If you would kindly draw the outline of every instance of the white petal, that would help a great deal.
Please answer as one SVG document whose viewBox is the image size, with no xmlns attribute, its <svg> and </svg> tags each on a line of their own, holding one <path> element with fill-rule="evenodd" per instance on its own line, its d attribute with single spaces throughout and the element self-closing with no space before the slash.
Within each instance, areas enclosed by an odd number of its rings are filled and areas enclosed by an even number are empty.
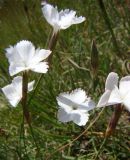
<svg viewBox="0 0 130 160">
<path fill-rule="evenodd" d="M 130 81 L 130 76 L 126 76 L 122 78 L 121 78 L 120 82 L 125 81 Z"/>
<path fill-rule="evenodd" d="M 19 55 L 15 46 L 13 47 L 14 46 L 10 46 L 10 47 L 6 49 L 6 57 L 7 57 L 10 64 L 12 63 L 15 64 L 19 61 L 20 61 L 21 57 L 20 59 L 20 55 Z"/>
<path fill-rule="evenodd" d="M 13 81 L 12 79 L 12 84 L 16 91 L 22 95 L 21 93 L 22 89 L 22 76 L 16 76 L 18 77 L 14 77 Z"/>
<path fill-rule="evenodd" d="M 97 105 L 97 107 L 102 107 L 106 106 L 106 105 L 108 102 L 111 92 L 112 91 L 106 90 L 102 96 L 101 97 Z"/>
<path fill-rule="evenodd" d="M 17 94 L 19 91 L 19 95 L 20 93 L 22 97 L 22 76 L 18 76 L 16 77 L 12 80 L 12 84 L 15 89 L 16 91 L 17 89 Z M 28 83 L 28 92 L 32 91 L 33 89 L 33 85 L 34 87 L 35 80 L 34 80 Z"/>
<path fill-rule="evenodd" d="M 50 50 L 40 49 L 35 50 L 35 48 L 31 42 L 29 41 L 23 40 L 16 44 L 14 47 L 10 46 L 10 47 L 6 49 L 6 55 L 8 59 L 10 64 L 9 68 L 9 72 L 11 76 L 12 76 L 22 71 L 29 70 L 31 69 L 32 70 L 36 72 L 42 73 L 46 73 L 48 71 L 49 65 L 48 67 L 47 62 L 40 62 L 42 61 L 49 56 L 51 52 Z"/>
<path fill-rule="evenodd" d="M 66 9 L 65 10 L 61 10 L 59 13 L 60 18 L 59 16 L 60 20 L 61 18 L 70 14 L 72 15 L 73 13 L 73 18 L 75 16 L 76 12 L 72 10 Z"/>
<path fill-rule="evenodd" d="M 89 98 L 86 97 L 85 91 L 83 91 L 83 90 L 79 88 L 80 89 L 77 89 L 73 91 L 70 93 L 66 92 L 68 93 L 60 93 L 58 97 L 57 98 L 58 105 L 65 109 L 67 108 L 71 110 L 73 110 L 73 108 L 77 108 L 79 110 L 80 108 L 81 112 L 85 112 L 90 110 L 94 108 L 95 107 L 95 103 Z"/>
<path fill-rule="evenodd" d="M 84 20 L 85 22 L 85 17 L 80 16 L 80 17 L 75 16 L 76 14 L 76 12 L 72 10 L 67 9 L 63 11 L 63 9 L 59 14 L 60 18 L 59 25 L 61 29 L 66 29 L 72 25 L 74 24 L 78 24 L 83 22 Z"/>
<path fill-rule="evenodd" d="M 65 97 L 62 97 L 61 94 L 56 98 L 57 100 L 58 105 L 62 108 L 64 108 L 64 110 L 67 110 L 65 111 L 70 112 L 72 110 L 72 106 L 74 106 L 74 103 Z"/>
<path fill-rule="evenodd" d="M 60 116 L 61 121 L 65 122 L 72 121 L 80 126 L 85 125 L 88 120 L 88 111 L 93 108 L 94 108 L 95 104 L 91 99 L 86 97 L 85 90 L 84 92 L 81 88 L 75 90 L 70 93 L 61 93 L 57 98 L 58 106 L 59 104 L 60 108 L 58 115 L 62 115 L 62 116 Z M 62 117 L 63 116 L 63 120 Z"/>
<path fill-rule="evenodd" d="M 124 106 L 128 109 L 129 113 L 130 111 L 130 90 L 128 94 L 127 92 L 127 94 L 123 101 Z"/>
<path fill-rule="evenodd" d="M 130 76 L 126 76 L 122 78 L 121 78 L 120 82 L 123 81 L 130 81 Z"/>
<path fill-rule="evenodd" d="M 49 67 L 47 63 L 48 62 L 41 62 L 36 65 L 32 66 L 32 68 L 30 68 L 32 71 L 40 73 L 46 73 L 47 72 Z"/>
<path fill-rule="evenodd" d="M 76 104 L 80 104 L 84 102 L 85 102 L 85 101 L 87 97 L 85 91 L 80 88 L 78 89 L 73 90 L 71 93 L 61 93 L 61 96 L 65 97 L 72 101 L 73 102 L 78 103 Z"/>
<path fill-rule="evenodd" d="M 33 58 L 30 64 L 31 65 L 37 64 L 38 63 L 42 61 L 48 57 L 51 53 L 51 51 L 50 50 L 40 49 L 42 50 L 37 49 L 36 52 L 36 53 Z"/>
<path fill-rule="evenodd" d="M 11 76 L 12 76 L 20 72 L 28 69 L 30 62 L 31 62 L 35 52 L 35 49 L 32 43 L 28 41 L 22 40 L 24 41 L 21 41 L 14 46 L 15 47 L 10 46 L 10 47 L 6 49 L 6 55 L 8 59 L 10 64 L 9 68 L 9 72 Z"/>
<path fill-rule="evenodd" d="M 5 49 L 7 57 L 13 54 L 14 51 L 14 47 L 13 46 L 9 46 L 9 47 Z"/>
<path fill-rule="evenodd" d="M 14 107 L 16 107 L 20 101 L 21 99 L 21 97 L 16 97 L 14 98 L 9 100 L 10 104 Z"/>
<path fill-rule="evenodd" d="M 72 24 L 78 24 L 83 22 L 87 19 L 86 18 L 81 16 L 79 17 L 75 17 L 73 20 Z"/>
<path fill-rule="evenodd" d="M 15 77 L 12 81 L 12 83 L 2 88 L 2 90 L 12 106 L 15 107 L 16 107 L 17 103 L 18 104 L 22 97 L 22 77 L 20 76 Z"/>
<path fill-rule="evenodd" d="M 20 101 L 22 97 L 22 77 L 20 76 L 15 77 L 12 81 L 12 83 L 2 88 L 2 90 L 8 100 L 13 107 L 17 107 L 16 106 Z M 31 91 L 33 89 L 34 81 L 33 81 L 29 83 L 28 86 L 28 91 Z"/>
<path fill-rule="evenodd" d="M 20 42 L 16 44 L 16 48 L 18 53 L 20 56 L 22 61 L 27 65 L 29 64 L 29 63 L 32 59 L 35 53 L 35 48 L 33 44 L 29 41 L 25 40 L 24 40 L 20 41 Z"/>
<path fill-rule="evenodd" d="M 105 90 L 113 90 L 113 89 L 115 86 L 116 85 L 117 87 L 118 83 L 118 78 L 119 78 L 117 73 L 112 72 L 110 73 L 109 74 L 106 80 L 105 86 Z"/>
<path fill-rule="evenodd" d="M 59 18 L 59 14 L 56 6 L 55 9 L 53 6 L 49 4 L 45 4 L 42 8 L 42 11 L 44 16 L 48 23 L 54 27 L 54 25 L 58 22 Z"/>
<path fill-rule="evenodd" d="M 124 77 L 120 80 L 119 89 L 122 96 L 125 97 L 126 96 L 129 91 L 130 93 L 130 76 L 125 76 L 127 77 Z"/>
<path fill-rule="evenodd" d="M 28 83 L 28 92 L 32 91 L 33 89 L 33 85 L 34 87 L 35 80 L 33 81 Z"/>
<path fill-rule="evenodd" d="M 107 105 L 108 107 L 108 105 L 112 105 L 122 103 L 122 98 L 118 88 L 117 87 L 116 85 L 115 87 L 112 91 L 109 98 Z"/>
<path fill-rule="evenodd" d="M 17 103 L 18 104 L 22 97 L 18 94 L 17 93 L 17 92 L 12 84 L 8 85 L 2 88 L 2 90 L 8 100 L 13 107 L 16 107 Z"/>
<path fill-rule="evenodd" d="M 38 56 L 39 61 L 45 60 L 51 53 L 53 51 L 42 49 L 38 51 L 40 52 L 37 53 L 37 58 Z"/>
<path fill-rule="evenodd" d="M 63 122 L 67 122 L 71 121 L 70 114 L 63 109 L 64 108 L 59 108 L 57 116 L 59 121 Z"/>
<path fill-rule="evenodd" d="M 12 61 L 12 58 L 13 54 L 15 51 L 13 46 L 9 46 L 11 47 L 5 49 L 6 51 L 6 56 L 8 59 L 9 63 L 13 62 Z"/>
<path fill-rule="evenodd" d="M 17 64 L 12 65 L 12 63 L 9 67 L 9 72 L 10 76 L 15 76 L 13 75 L 17 74 L 22 71 L 26 70 L 26 68 L 22 66 L 18 66 Z"/>
<path fill-rule="evenodd" d="M 89 114 L 87 113 L 81 113 L 80 111 L 76 110 L 75 111 L 74 110 L 72 114 L 71 112 L 71 120 L 76 124 L 80 126 L 82 126 L 86 125 L 87 122 L 89 118 Z"/>
<path fill-rule="evenodd" d="M 59 14 L 60 18 L 59 25 L 61 28 L 61 29 L 65 29 L 72 25 L 73 20 L 75 17 L 76 12 L 75 11 L 66 9 L 66 10 L 60 12 Z"/>
<path fill-rule="evenodd" d="M 14 85 L 15 86 L 19 85 L 17 84 L 22 84 L 22 76 L 16 76 L 18 77 L 14 77 L 14 80 L 13 78 L 12 82 Z"/>
<path fill-rule="evenodd" d="M 87 99 L 89 100 L 87 100 L 83 103 L 80 104 L 78 108 L 78 111 L 79 109 L 82 113 L 83 112 L 89 111 L 95 108 L 95 102 L 89 98 Z"/>
</svg>

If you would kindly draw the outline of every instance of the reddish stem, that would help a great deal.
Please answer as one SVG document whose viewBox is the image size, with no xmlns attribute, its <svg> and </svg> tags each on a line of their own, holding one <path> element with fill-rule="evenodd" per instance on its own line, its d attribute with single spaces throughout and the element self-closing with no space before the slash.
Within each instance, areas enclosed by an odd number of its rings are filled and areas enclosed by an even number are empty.
<svg viewBox="0 0 130 160">
<path fill-rule="evenodd" d="M 117 104 L 119 105 L 115 106 L 115 109 L 113 114 L 108 125 L 107 129 L 106 130 L 105 137 L 107 137 L 111 136 L 114 132 L 115 130 L 120 117 L 123 109 L 123 106 L 121 104 Z"/>
<path fill-rule="evenodd" d="M 23 113 L 26 120 L 29 125 L 31 121 L 29 110 L 28 112 L 27 102 L 27 98 L 28 86 L 28 76 L 27 72 L 25 72 L 23 73 L 22 88 L 22 101 Z"/>
</svg>

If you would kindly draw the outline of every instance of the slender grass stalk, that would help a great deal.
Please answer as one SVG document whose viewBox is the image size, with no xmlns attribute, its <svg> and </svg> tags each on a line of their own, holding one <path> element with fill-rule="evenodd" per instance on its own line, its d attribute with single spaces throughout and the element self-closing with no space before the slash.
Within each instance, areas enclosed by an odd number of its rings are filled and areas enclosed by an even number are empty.
<svg viewBox="0 0 130 160">
<path fill-rule="evenodd" d="M 30 105 L 31 101 L 36 93 L 40 84 L 42 77 L 43 79 L 44 74 L 41 74 L 40 77 L 39 77 L 35 87 L 31 96 L 28 102 L 28 107 Z"/>
<path fill-rule="evenodd" d="M 97 153 L 94 159 L 95 160 L 100 159 L 98 157 L 100 152 L 107 140 L 107 137 L 105 137 Z"/>
<path fill-rule="evenodd" d="M 103 17 L 108 28 L 111 34 L 113 43 L 117 53 L 117 55 L 121 57 L 122 55 L 119 48 L 115 35 L 113 31 L 109 17 L 105 8 L 105 6 L 103 0 L 98 0 L 98 3 L 103 15 Z"/>
<path fill-rule="evenodd" d="M 111 136 L 114 132 L 120 117 L 123 109 L 123 106 L 120 104 L 119 103 L 116 107 L 115 105 L 115 109 L 113 114 L 108 125 L 107 129 L 106 130 L 105 137 L 107 137 Z"/>
<path fill-rule="evenodd" d="M 42 160 L 43 160 L 43 158 L 40 153 L 40 149 L 38 145 L 37 140 L 34 135 L 33 129 L 31 123 L 27 124 L 29 125 L 29 128 L 34 141 L 35 145 L 37 149 L 37 151 L 36 158 L 39 154 L 41 156 L 39 158 Z"/>
<path fill-rule="evenodd" d="M 21 128 L 20 131 L 20 140 L 19 141 L 20 147 L 19 151 L 20 149 L 19 154 L 20 159 L 22 159 L 22 142 L 23 142 L 25 154 L 24 154 L 28 160 L 29 160 L 29 157 L 27 153 L 28 153 L 27 150 L 27 148 L 25 140 L 25 134 L 24 121 L 25 118 L 23 114 L 21 125 L 20 128 Z"/>
<path fill-rule="evenodd" d="M 19 156 L 21 159 L 22 151 L 22 140 L 24 137 L 24 130 L 23 132 L 24 128 L 24 116 L 23 114 L 22 121 L 20 126 L 20 130 L 19 143 L 19 149 L 20 147 L 19 152 Z"/>
</svg>

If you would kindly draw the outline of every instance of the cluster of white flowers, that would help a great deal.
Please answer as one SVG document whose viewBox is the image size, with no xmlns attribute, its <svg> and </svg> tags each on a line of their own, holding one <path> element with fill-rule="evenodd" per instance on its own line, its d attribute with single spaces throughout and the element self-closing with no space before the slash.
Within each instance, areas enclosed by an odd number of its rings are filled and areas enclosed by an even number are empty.
<svg viewBox="0 0 130 160">
<path fill-rule="evenodd" d="M 21 72 L 29 71 L 29 70 L 40 73 L 45 73 L 47 72 L 49 67 L 47 63 L 48 62 L 42 62 L 50 55 L 51 51 L 50 50 L 40 49 L 41 48 L 35 49 L 35 48 L 33 44 L 29 41 L 25 40 L 22 40 L 14 46 L 10 46 L 10 47 L 6 49 L 6 56 L 8 59 L 10 66 L 9 65 L 9 70 L 10 76 L 13 76 Z M 16 76 L 12 81 L 12 83 L 2 88 L 2 90 L 5 95 L 9 101 L 12 106 L 15 107 L 19 103 L 22 98 L 22 77 L 20 76 Z M 28 91 L 32 91 L 33 89 L 34 81 L 28 84 Z"/>
<path fill-rule="evenodd" d="M 43 61 L 51 54 L 51 50 L 39 49 L 41 48 L 35 49 L 35 48 L 33 44 L 29 41 L 25 40 L 22 40 L 15 45 L 10 47 L 6 49 L 6 56 L 8 59 L 10 65 L 9 66 L 9 72 L 10 76 L 13 76 L 19 73 L 24 72 L 32 71 L 40 73 L 45 73 L 47 72 L 49 67 L 47 62 Z M 54 33 L 56 33 L 61 29 L 66 29 L 73 24 L 77 24 L 82 22 L 86 19 L 83 17 L 77 17 L 75 11 L 67 9 L 63 11 L 58 12 L 57 7 L 53 7 L 52 5 L 46 3 L 43 5 L 42 3 L 42 11 L 44 16 L 48 23 L 52 25 L 53 27 Z M 2 88 L 2 90 L 9 102 L 15 108 L 22 98 L 22 94 L 23 80 L 22 76 L 16 76 L 12 81 L 12 83 Z M 28 92 L 33 90 L 33 86 L 35 81 L 31 81 L 33 82 L 28 83 Z"/>
<path fill-rule="evenodd" d="M 6 56 L 8 59 L 10 66 L 9 65 L 9 70 L 10 76 L 14 76 L 14 75 L 19 73 L 20 72 L 29 71 L 29 70 L 40 73 L 45 73 L 47 72 L 49 67 L 47 62 L 42 62 L 50 55 L 51 51 L 50 50 L 40 49 L 41 48 L 35 49 L 35 48 L 33 44 L 29 41 L 25 40 L 22 40 L 14 46 L 10 46 L 10 47 L 6 49 Z M 72 25 L 73 24 L 77 24 L 82 22 L 86 19 L 83 17 L 79 17 L 75 16 L 76 14 L 76 12 L 71 10 L 71 11 L 67 9 L 63 11 L 63 10 L 59 13 L 58 14 L 57 7 L 54 8 L 52 5 L 46 3 L 42 8 L 43 14 L 48 23 L 52 25 L 55 32 L 56 32 L 61 29 L 65 29 Z M 15 107 L 21 99 L 22 97 L 22 77 L 15 77 L 10 85 L 5 86 L 2 90 L 7 98 L 11 104 L 11 105 Z M 27 89 L 30 91 L 33 89 L 33 85 L 32 84 L 32 89 Z"/>
<path fill-rule="evenodd" d="M 106 80 L 105 88 L 105 92 L 101 97 L 96 107 L 95 103 L 92 100 L 85 95 L 85 91 L 81 90 L 82 89 L 77 89 L 70 93 L 61 93 L 57 98 L 58 106 L 59 104 L 58 119 L 62 122 L 67 122 L 72 121 L 80 126 L 85 125 L 88 120 L 89 116 L 88 111 L 93 110 L 93 109 L 108 106 L 117 104 L 121 104 L 120 103 L 125 106 L 128 111 L 130 111 L 130 76 L 123 77 L 120 81 L 118 90 L 118 77 L 117 73 L 111 72 L 108 76 Z"/>
<path fill-rule="evenodd" d="M 99 107 L 102 107 L 122 103 L 130 112 L 130 76 L 123 77 L 120 81 L 118 89 L 118 75 L 112 71 L 108 76 L 106 80 L 105 89 L 105 93 L 101 97 L 96 107 L 96 103 L 87 96 L 84 90 L 80 89 L 76 89 L 70 93 L 60 93 L 57 98 L 57 102 L 59 106 L 58 115 L 59 121 L 64 122 L 68 122 L 72 121 L 78 125 L 82 126 L 86 124 L 89 118 L 89 111 Z M 46 73 L 49 67 L 47 62 L 43 61 L 51 54 L 51 50 L 39 49 L 41 48 L 35 49 L 34 45 L 30 41 L 22 40 L 14 46 L 10 46 L 10 47 L 6 49 L 6 56 L 10 64 L 9 69 L 10 76 L 13 76 L 19 73 L 29 71 L 29 70 L 40 73 Z M 51 4 L 44 3 L 42 7 L 42 11 L 44 16 L 47 21 L 53 28 L 53 32 L 56 33 L 69 27 L 74 24 L 77 24 L 85 21 L 85 17 L 77 17 L 75 11 L 67 9 L 58 12 L 57 7 L 53 7 Z M 12 81 L 12 83 L 2 88 L 2 90 L 9 102 L 14 108 L 19 103 L 22 98 L 22 76 L 16 76 Z M 28 83 L 28 92 L 33 90 L 34 81 Z"/>
</svg>

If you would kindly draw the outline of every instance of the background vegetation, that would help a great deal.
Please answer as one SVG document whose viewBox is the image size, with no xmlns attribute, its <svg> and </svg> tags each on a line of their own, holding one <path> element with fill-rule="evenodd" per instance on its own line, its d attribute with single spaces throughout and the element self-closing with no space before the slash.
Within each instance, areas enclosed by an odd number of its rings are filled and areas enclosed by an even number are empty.
<svg viewBox="0 0 130 160">
<path fill-rule="evenodd" d="M 0 159 L 3 160 L 28 159 L 32 160 L 47 159 L 59 160 L 63 159 L 72 160 L 92 160 L 96 159 L 105 160 L 130 160 L 130 117 L 129 119 L 130 114 L 124 109 L 116 130 L 115 134 L 109 138 L 104 142 L 103 134 L 107 127 L 110 118 L 113 112 L 113 107 L 106 107 L 102 112 L 101 109 L 91 112 L 90 120 L 85 127 L 79 127 L 72 123 L 66 124 L 58 122 L 57 117 L 57 111 L 58 107 L 56 101 L 56 96 L 60 93 L 80 87 L 86 90 L 87 93 L 97 102 L 104 89 L 104 83 L 107 76 L 110 71 L 115 71 L 121 76 L 128 75 L 130 72 L 130 5 L 129 1 L 121 0 L 103 0 L 105 8 L 103 6 L 100 0 L 94 1 L 96 0 L 49 0 L 50 3 L 58 6 L 59 10 L 62 9 L 68 8 L 76 10 L 78 15 L 82 15 L 86 17 L 86 21 L 81 24 L 72 26 L 66 30 L 60 32 L 59 38 L 56 46 L 54 52 L 53 60 L 49 72 L 45 74 L 39 86 L 35 95 L 31 100 L 29 107 L 32 119 L 32 131 L 26 123 L 23 128 L 23 120 L 22 109 L 20 105 L 15 108 L 11 108 L 1 91 L 0 96 Z M 5 50 L 9 45 L 13 45 L 19 41 L 25 39 L 32 41 L 36 47 L 47 48 L 47 41 L 50 36 L 52 29 L 43 17 L 41 10 L 40 0 L 0 0 L 0 87 L 7 85 L 11 80 L 11 79 L 8 73 L 8 63 L 5 57 Z M 60 147 L 71 141 L 85 130 L 96 118 L 99 113 L 100 116 L 84 135 L 66 147 L 67 148 L 56 150 Z M 40 75 L 33 73 L 30 78 L 37 80 Z M 92 45 L 93 40 L 94 40 L 97 50 Z"/>
</svg>

